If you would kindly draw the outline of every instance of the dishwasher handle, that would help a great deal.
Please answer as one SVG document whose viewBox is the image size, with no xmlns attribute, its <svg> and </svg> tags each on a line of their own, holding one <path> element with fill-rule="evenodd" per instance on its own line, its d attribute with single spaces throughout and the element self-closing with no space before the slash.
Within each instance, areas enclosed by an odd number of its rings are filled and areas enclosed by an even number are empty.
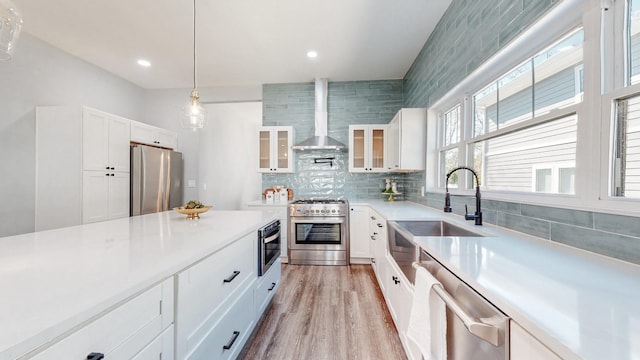
<svg viewBox="0 0 640 360">
<path fill-rule="evenodd" d="M 480 319 L 470 316 L 444 288 L 441 284 L 436 284 L 432 289 L 445 303 L 462 322 L 470 333 L 491 344 L 494 346 L 502 346 L 503 340 L 500 335 L 502 326 L 483 322 Z M 417 268 L 422 266 L 419 263 L 414 262 L 412 267 Z M 491 318 L 482 319 L 490 322 Z"/>
</svg>

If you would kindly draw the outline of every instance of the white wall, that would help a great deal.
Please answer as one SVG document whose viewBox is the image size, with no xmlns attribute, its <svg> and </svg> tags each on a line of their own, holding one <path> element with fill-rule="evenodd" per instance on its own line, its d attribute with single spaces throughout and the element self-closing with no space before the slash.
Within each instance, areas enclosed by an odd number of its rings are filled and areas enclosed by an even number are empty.
<svg viewBox="0 0 640 360">
<path fill-rule="evenodd" d="M 209 118 L 207 126 L 201 134 L 199 163 L 200 200 L 207 204 L 213 205 L 215 209 L 228 210 L 238 210 L 246 208 L 247 202 L 258 199 L 261 192 L 262 181 L 261 174 L 257 172 L 258 164 L 258 151 L 257 132 L 262 123 L 262 102 L 257 102 L 240 103 L 214 104 L 206 106 Z"/>
<path fill-rule="evenodd" d="M 144 90 L 127 81 L 57 49 L 23 32 L 18 42 L 14 58 L 10 61 L 0 62 L 0 163 L 2 167 L 0 171 L 0 237 L 33 231 L 35 226 L 35 107 L 41 105 L 85 105 L 132 119 L 141 118 L 143 113 L 142 99 Z"/>
<path fill-rule="evenodd" d="M 184 200 L 199 199 L 202 187 L 199 181 L 202 164 L 199 159 L 201 153 L 200 144 L 208 140 L 205 132 L 195 132 L 180 128 L 180 120 L 182 116 L 181 108 L 188 102 L 191 89 L 163 89 L 159 90 L 148 90 L 145 94 L 144 116 L 140 121 L 174 131 L 178 133 L 178 151 L 183 152 L 184 166 L 184 181 L 185 187 Z M 226 102 L 256 100 L 262 100 L 262 88 L 260 84 L 256 86 L 221 87 L 203 88 L 199 89 L 202 102 Z M 210 128 L 213 123 L 212 116 L 208 114 L 206 129 Z M 189 180 L 195 181 L 196 185 L 193 189 L 186 187 Z"/>
</svg>

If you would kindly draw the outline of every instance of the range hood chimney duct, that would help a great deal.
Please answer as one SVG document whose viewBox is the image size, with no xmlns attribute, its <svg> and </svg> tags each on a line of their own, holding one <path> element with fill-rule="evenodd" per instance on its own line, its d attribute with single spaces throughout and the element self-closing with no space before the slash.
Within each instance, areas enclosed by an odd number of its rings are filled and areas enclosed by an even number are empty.
<svg viewBox="0 0 640 360">
<path fill-rule="evenodd" d="M 328 85 L 328 79 L 315 79 L 315 136 L 307 139 L 291 147 L 295 150 L 330 150 L 341 151 L 346 150 L 347 147 L 342 143 L 328 136 L 328 116 L 327 107 Z"/>
</svg>

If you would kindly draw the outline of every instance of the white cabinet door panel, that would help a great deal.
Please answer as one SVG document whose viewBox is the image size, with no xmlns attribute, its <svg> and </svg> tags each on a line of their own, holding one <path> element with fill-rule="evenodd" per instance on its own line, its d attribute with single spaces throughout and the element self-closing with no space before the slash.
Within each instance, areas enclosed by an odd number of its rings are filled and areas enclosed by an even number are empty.
<svg viewBox="0 0 640 360">
<path fill-rule="evenodd" d="M 109 129 L 108 124 L 108 114 L 84 108 L 83 111 L 83 119 L 82 123 L 83 131 L 82 144 L 83 142 L 83 170 L 107 170 L 109 146 L 108 139 L 108 133 Z"/>
<path fill-rule="evenodd" d="M 109 139 L 108 164 L 111 170 L 122 172 L 130 172 L 130 120 L 113 116 L 111 116 L 109 120 L 109 133 L 108 137 Z"/>
<path fill-rule="evenodd" d="M 108 193 L 108 218 L 111 219 L 124 218 L 129 216 L 130 195 L 130 177 L 128 172 L 124 173 L 114 172 L 113 176 L 109 176 Z"/>
<path fill-rule="evenodd" d="M 83 198 L 82 215 L 83 223 L 90 223 L 100 221 L 108 220 L 108 211 L 107 206 L 109 198 L 109 173 L 105 173 L 104 171 L 83 171 L 83 183 L 82 200 Z"/>
</svg>

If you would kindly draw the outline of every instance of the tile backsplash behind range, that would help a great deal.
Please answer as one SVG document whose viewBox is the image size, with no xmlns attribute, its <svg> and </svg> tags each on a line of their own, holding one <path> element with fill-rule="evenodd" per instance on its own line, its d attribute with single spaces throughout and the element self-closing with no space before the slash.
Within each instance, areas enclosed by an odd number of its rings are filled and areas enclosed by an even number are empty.
<svg viewBox="0 0 640 360">
<path fill-rule="evenodd" d="M 348 173 L 348 153 L 322 150 L 300 151 L 294 154 L 296 163 L 296 172 L 289 174 L 263 174 L 263 187 L 267 188 L 276 185 L 284 185 L 293 189 L 295 198 L 333 198 L 342 197 L 350 200 L 378 198 L 384 198 L 379 194 L 385 185 L 385 178 L 389 178 L 398 183 L 399 191 L 402 192 L 404 175 Z"/>
</svg>

